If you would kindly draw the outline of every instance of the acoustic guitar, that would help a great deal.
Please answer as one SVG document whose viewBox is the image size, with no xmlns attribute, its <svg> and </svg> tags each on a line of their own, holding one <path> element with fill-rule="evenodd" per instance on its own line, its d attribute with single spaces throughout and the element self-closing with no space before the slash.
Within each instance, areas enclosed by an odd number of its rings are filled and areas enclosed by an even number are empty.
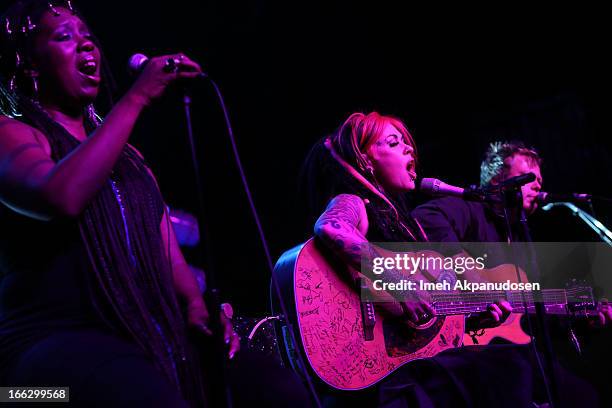
<svg viewBox="0 0 612 408">
<path fill-rule="evenodd" d="M 369 284 L 364 277 L 352 279 L 316 239 L 311 240 L 284 253 L 275 266 L 274 273 L 283 295 L 287 314 L 280 338 L 290 364 L 297 370 L 302 371 L 295 353 L 302 352 L 308 365 L 307 369 L 324 383 L 339 390 L 356 390 L 370 387 L 403 365 L 415 360 L 431 357 L 445 350 L 463 346 L 466 314 L 485 311 L 490 304 L 501 298 L 506 298 L 517 313 L 534 312 L 533 295 L 529 292 L 430 292 L 430 303 L 434 313 L 427 321 L 412 325 L 388 312 L 392 307 L 386 303 L 384 312 L 372 303 L 360 301 L 360 285 Z M 560 314 L 587 312 L 595 308 L 591 288 L 573 288 L 575 289 L 542 291 L 547 313 Z M 278 314 L 280 298 L 272 295 L 274 312 Z M 294 336 L 290 336 L 289 330 L 293 330 Z M 296 338 L 297 345 L 290 340 Z M 402 307 L 396 302 L 397 310 Z"/>
</svg>

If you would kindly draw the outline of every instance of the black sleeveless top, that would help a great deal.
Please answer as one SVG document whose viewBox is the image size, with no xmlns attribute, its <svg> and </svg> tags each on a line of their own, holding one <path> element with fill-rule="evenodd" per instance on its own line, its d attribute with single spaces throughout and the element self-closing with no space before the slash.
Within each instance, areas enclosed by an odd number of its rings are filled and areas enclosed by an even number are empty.
<svg viewBox="0 0 612 408">
<path fill-rule="evenodd" d="M 37 221 L 18 214 L 0 204 L 0 380 L 11 368 L 6 368 L 35 343 L 52 334 L 83 328 L 110 330 L 131 342 L 151 358 L 155 365 L 188 401 L 196 403 L 203 401 L 199 361 L 187 335 L 187 328 L 174 286 L 171 262 L 167 255 L 160 228 L 164 210 L 164 203 L 155 181 L 139 153 L 127 144 L 107 180 L 77 219 L 60 218 L 50 222 Z M 43 130 L 51 148 L 51 158 L 58 163 L 81 143 L 50 117 L 44 116 L 31 125 Z M 90 132 L 96 131 L 92 123 Z"/>
<path fill-rule="evenodd" d="M 94 312 L 87 289 L 86 279 L 92 274 L 88 273 L 90 264 L 82 242 L 76 220 L 60 219 L 48 222 L 35 220 L 19 214 L 0 203 L 0 365 L 4 366 L 5 360 L 14 358 L 34 343 L 53 331 L 82 326 L 89 326 L 102 324 Z"/>
<path fill-rule="evenodd" d="M 394 212 L 387 206 L 383 204 L 380 208 L 376 208 L 371 199 L 365 206 L 369 224 L 368 231 L 366 235 L 367 240 L 371 242 L 424 242 L 428 240 L 423 234 L 421 228 L 410 214 L 410 212 L 400 208 L 398 209 L 400 218 L 401 226 L 399 223 Z"/>
<path fill-rule="evenodd" d="M 34 344 L 52 333 L 83 328 L 98 328 L 111 330 L 106 321 L 101 318 L 93 302 L 94 296 L 102 303 L 100 294 L 92 293 L 88 279 L 96 279 L 81 236 L 77 219 L 60 218 L 49 221 L 40 221 L 18 213 L 0 203 L 0 380 L 3 376 L 2 369 L 7 367 Z M 151 209 L 157 213 L 159 226 L 163 213 L 163 202 L 155 199 Z M 120 211 L 118 203 L 116 210 L 120 219 Z"/>
</svg>

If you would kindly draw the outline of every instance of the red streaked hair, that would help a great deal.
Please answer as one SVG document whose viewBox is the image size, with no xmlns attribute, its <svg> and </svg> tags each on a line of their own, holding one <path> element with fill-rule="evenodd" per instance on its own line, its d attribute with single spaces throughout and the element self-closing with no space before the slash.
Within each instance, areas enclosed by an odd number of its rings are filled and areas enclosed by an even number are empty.
<svg viewBox="0 0 612 408">
<path fill-rule="evenodd" d="M 362 157 L 371 145 L 381 136 L 384 129 L 387 125 L 392 125 L 399 131 L 403 138 L 405 143 L 413 147 L 415 160 L 418 164 L 418 159 L 416 145 L 412 136 L 403 122 L 399 119 L 392 116 L 382 115 L 377 112 L 371 112 L 367 114 L 357 112 L 350 115 L 337 132 L 332 138 L 334 146 L 347 162 L 356 164 L 361 173 L 365 171 L 366 165 L 365 161 Z"/>
</svg>

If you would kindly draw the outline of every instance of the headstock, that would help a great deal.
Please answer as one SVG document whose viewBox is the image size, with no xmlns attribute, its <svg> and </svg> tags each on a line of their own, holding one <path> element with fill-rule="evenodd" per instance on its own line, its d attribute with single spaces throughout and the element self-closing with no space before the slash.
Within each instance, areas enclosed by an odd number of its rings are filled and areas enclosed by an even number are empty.
<svg viewBox="0 0 612 408">
<path fill-rule="evenodd" d="M 596 309 L 597 304 L 594 299 L 593 291 L 592 287 L 588 286 L 584 281 L 579 281 L 574 279 L 566 285 L 566 291 L 568 311 L 575 316 L 590 316 Z"/>
</svg>

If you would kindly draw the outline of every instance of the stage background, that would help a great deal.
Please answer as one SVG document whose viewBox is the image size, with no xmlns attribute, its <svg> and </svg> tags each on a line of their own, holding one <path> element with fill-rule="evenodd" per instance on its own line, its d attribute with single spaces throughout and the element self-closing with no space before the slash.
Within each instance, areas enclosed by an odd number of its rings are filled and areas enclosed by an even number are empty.
<svg viewBox="0 0 612 408">
<path fill-rule="evenodd" d="M 274 258 L 310 237 L 313 220 L 306 217 L 297 192 L 300 167 L 313 142 L 332 131 L 352 112 L 373 110 L 402 117 L 415 137 L 422 165 L 419 174 L 464 186 L 478 182 L 479 164 L 488 142 L 499 139 L 520 139 L 538 148 L 545 160 L 543 168 L 544 189 L 554 192 L 586 192 L 611 196 L 612 176 L 610 169 L 610 59 L 603 13 L 579 11 L 573 6 L 537 10 L 532 7 L 499 9 L 436 6 L 428 11 L 380 2 L 363 5 L 351 1 L 231 2 L 218 0 L 203 2 L 172 1 L 166 2 L 108 0 L 103 2 L 77 2 L 103 45 L 122 95 L 132 80 L 125 71 L 127 58 L 136 51 L 151 55 L 181 51 L 198 60 L 223 90 L 246 171 Z M 207 236 L 213 257 L 205 267 L 216 270 L 223 297 L 233 302 L 239 314 L 264 315 L 268 308 L 269 272 L 232 156 L 221 112 L 210 86 L 204 82 L 193 86 L 195 129 L 205 188 Z M 197 206 L 179 94 L 171 92 L 144 115 L 131 142 L 143 151 L 158 179 L 169 206 L 193 212 Z M 540 237 L 564 240 L 595 240 L 569 213 L 558 209 L 555 214 L 539 214 Z M 610 207 L 596 206 L 598 217 L 610 226 Z M 192 262 L 200 263 L 193 251 L 185 251 Z"/>
</svg>

